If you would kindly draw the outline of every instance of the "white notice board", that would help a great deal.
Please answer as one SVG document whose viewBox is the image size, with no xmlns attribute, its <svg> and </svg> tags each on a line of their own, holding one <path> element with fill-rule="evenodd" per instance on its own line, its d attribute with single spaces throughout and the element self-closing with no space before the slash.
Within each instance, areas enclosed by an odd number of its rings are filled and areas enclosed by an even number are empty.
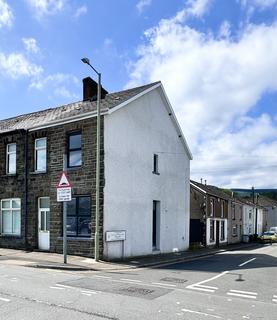
<svg viewBox="0 0 277 320">
<path fill-rule="evenodd" d="M 116 241 L 122 241 L 126 240 L 126 232 L 125 230 L 121 230 L 119 231 L 106 231 L 106 240 L 107 242 Z"/>
</svg>

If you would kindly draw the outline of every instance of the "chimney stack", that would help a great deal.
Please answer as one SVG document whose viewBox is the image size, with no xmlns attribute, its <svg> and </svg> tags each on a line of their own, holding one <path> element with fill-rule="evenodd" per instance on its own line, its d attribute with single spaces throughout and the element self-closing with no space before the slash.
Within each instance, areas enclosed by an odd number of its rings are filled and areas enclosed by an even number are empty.
<svg viewBox="0 0 277 320">
<path fill-rule="evenodd" d="M 205 180 L 205 185 L 207 185 L 207 180 Z"/>
<path fill-rule="evenodd" d="M 201 177 L 200 181 L 201 185 L 203 183 L 203 179 Z"/>
<path fill-rule="evenodd" d="M 91 78 L 89 77 L 87 77 L 83 79 L 83 101 L 91 100 L 92 101 L 96 101 L 97 99 L 97 93 L 98 83 Z M 108 93 L 101 85 L 101 99 L 104 99 L 107 93 Z"/>
</svg>

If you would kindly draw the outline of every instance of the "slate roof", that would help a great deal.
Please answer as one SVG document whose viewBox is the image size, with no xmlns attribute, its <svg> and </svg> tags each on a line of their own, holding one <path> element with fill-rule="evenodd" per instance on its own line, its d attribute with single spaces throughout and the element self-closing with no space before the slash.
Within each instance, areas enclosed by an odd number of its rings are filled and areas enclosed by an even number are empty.
<svg viewBox="0 0 277 320">
<path fill-rule="evenodd" d="M 209 194 L 213 196 L 221 198 L 227 200 L 236 200 L 230 196 L 226 193 L 222 191 L 222 190 L 215 186 L 202 184 L 198 182 L 191 180 L 191 183 L 204 191 Z"/>
<path fill-rule="evenodd" d="M 97 102 L 95 101 L 80 101 L 65 105 L 40 111 L 22 115 L 4 120 L 0 120 L 0 133 L 3 133 L 21 129 L 29 129 L 35 127 L 46 125 L 56 121 L 63 120 L 75 116 L 81 116 L 96 110 Z M 113 108 L 143 92 L 144 91 L 156 85 L 161 82 L 156 82 L 149 84 L 122 91 L 111 93 L 106 95 L 104 99 L 101 99 L 101 112 L 103 112 Z"/>
</svg>

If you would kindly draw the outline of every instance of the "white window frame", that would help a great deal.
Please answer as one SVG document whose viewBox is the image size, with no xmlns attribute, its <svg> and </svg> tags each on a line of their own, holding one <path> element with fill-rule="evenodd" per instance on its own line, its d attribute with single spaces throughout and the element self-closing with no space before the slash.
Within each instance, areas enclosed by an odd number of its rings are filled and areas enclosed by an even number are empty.
<svg viewBox="0 0 277 320">
<path fill-rule="evenodd" d="M 1 228 L 0 230 L 2 235 L 20 236 L 21 234 L 21 199 L 19 198 L 10 198 L 8 199 L 2 199 L 1 202 L 1 212 L 0 210 L 1 216 Z M 3 231 L 3 211 L 11 211 L 13 216 L 13 211 L 19 211 L 20 215 L 18 216 L 20 217 L 19 222 L 20 227 L 19 228 L 19 233 L 11 232 L 13 233 L 8 233 Z M 12 208 L 12 201 L 19 201 L 20 203 L 20 208 Z M 2 208 L 2 203 L 5 201 L 9 201 L 10 203 L 10 207 L 8 208 Z M 13 227 L 13 222 L 12 224 L 12 229 Z"/>
<path fill-rule="evenodd" d="M 9 143 L 8 145 L 7 143 L 6 150 L 6 174 L 16 174 L 16 166 L 17 162 L 16 155 L 16 143 Z M 10 156 L 11 154 L 15 154 L 15 169 L 14 171 L 10 171 Z M 9 150 L 9 146 L 11 146 L 14 145 L 15 147 L 15 151 L 10 152 Z"/>
<path fill-rule="evenodd" d="M 34 160 L 35 158 L 34 165 L 35 169 L 34 167 L 35 172 L 46 172 L 47 170 L 47 139 L 48 138 L 45 137 L 41 138 L 35 139 L 34 150 Z M 37 169 L 37 152 L 42 151 L 40 150 L 45 150 L 46 154 L 45 159 L 45 168 L 46 169 L 42 170 Z M 37 147 L 37 141 L 41 141 L 39 140 L 45 140 L 45 147 Z"/>
</svg>

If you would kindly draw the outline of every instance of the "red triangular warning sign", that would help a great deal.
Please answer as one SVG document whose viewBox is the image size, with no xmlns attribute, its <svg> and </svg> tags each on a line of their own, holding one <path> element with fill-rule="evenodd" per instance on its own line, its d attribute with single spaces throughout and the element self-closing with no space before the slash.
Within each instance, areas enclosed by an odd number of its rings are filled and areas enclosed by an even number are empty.
<svg viewBox="0 0 277 320">
<path fill-rule="evenodd" d="M 71 183 L 70 183 L 68 178 L 66 172 L 62 172 L 62 173 L 58 186 L 57 184 L 57 188 L 71 187 Z"/>
</svg>

